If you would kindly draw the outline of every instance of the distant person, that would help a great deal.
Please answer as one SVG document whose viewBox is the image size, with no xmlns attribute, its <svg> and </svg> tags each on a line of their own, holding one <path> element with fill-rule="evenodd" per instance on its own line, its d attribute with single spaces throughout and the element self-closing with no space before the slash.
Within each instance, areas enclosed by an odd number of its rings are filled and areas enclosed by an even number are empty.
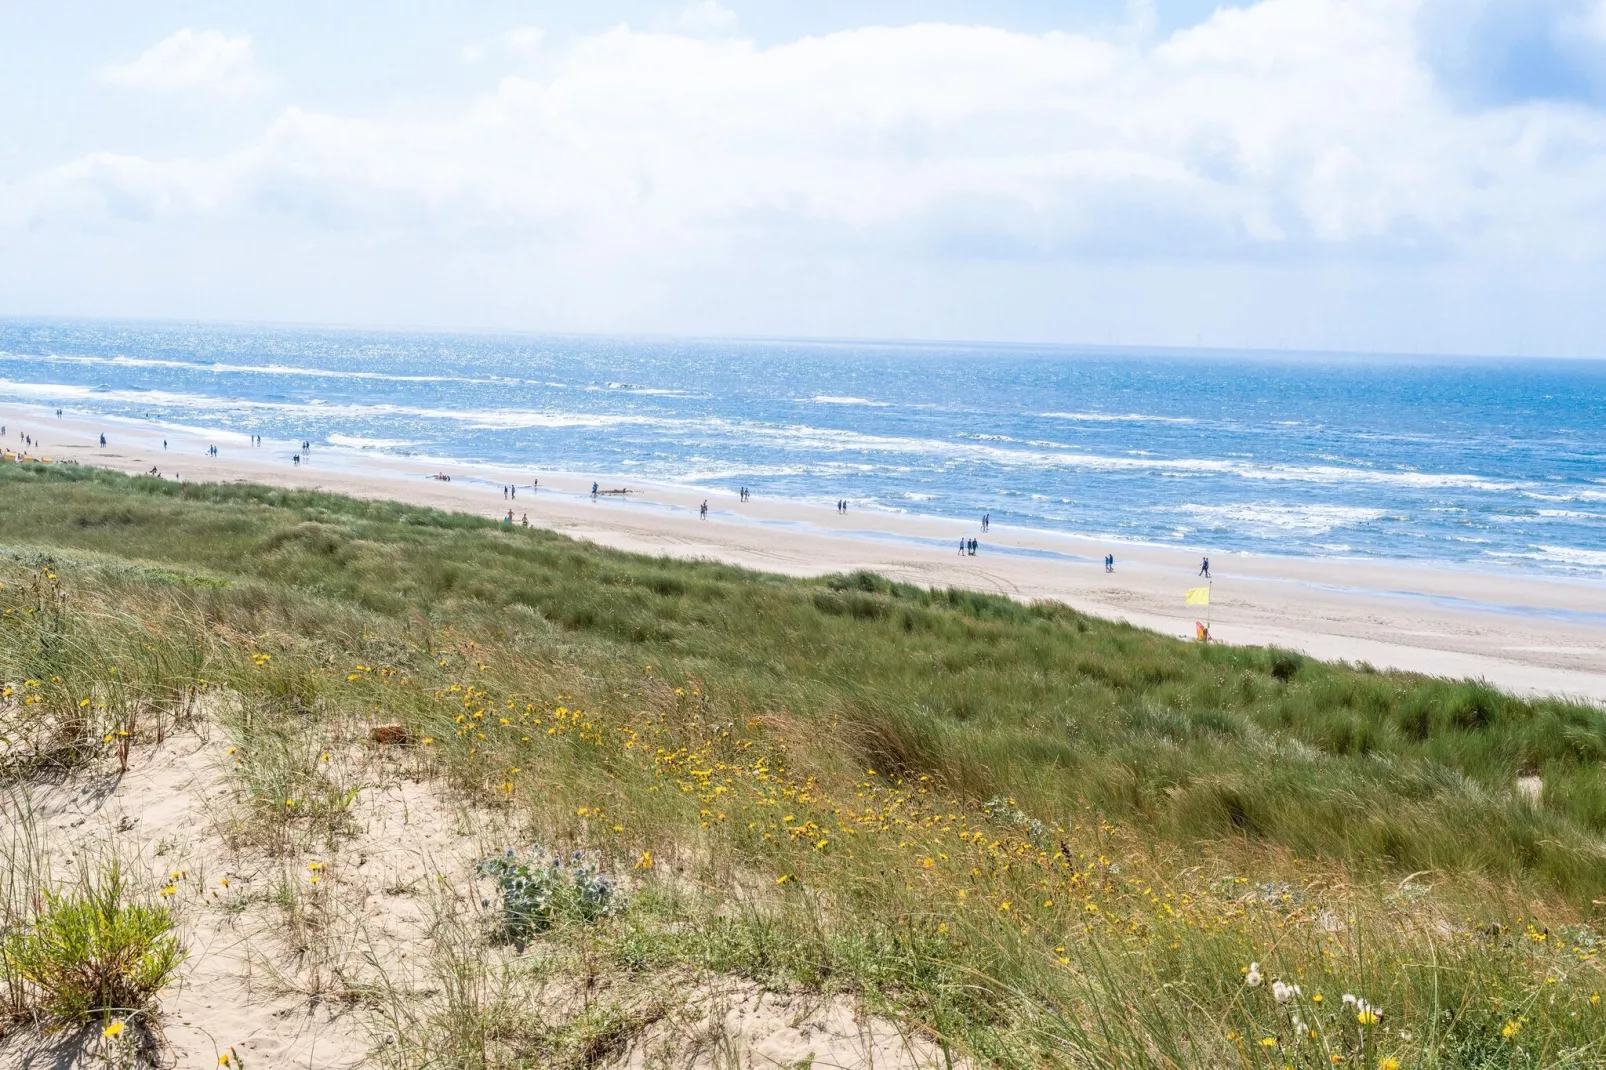
<svg viewBox="0 0 1606 1070">
<path fill-rule="evenodd" d="M 1106 555 L 1104 563 L 1106 573 L 1114 573 L 1114 560 L 1113 553 L 1111 553 Z"/>
<path fill-rule="evenodd" d="M 1210 565 L 1208 557 L 1204 557 L 1198 574 L 1208 579 L 1211 578 Z"/>
<path fill-rule="evenodd" d="M 504 523 L 511 525 L 513 521 L 513 514 L 512 510 L 509 510 L 504 519 Z"/>
<path fill-rule="evenodd" d="M 501 489 L 503 494 L 504 500 L 508 499 L 509 495 L 508 492 L 508 488 L 505 484 Z"/>
<path fill-rule="evenodd" d="M 298 466 L 301 462 L 301 455 L 298 453 L 293 455 L 292 460 L 294 465 Z"/>
<path fill-rule="evenodd" d="M 168 447 L 168 442 L 164 437 L 163 444 L 163 448 L 165 451 Z"/>
<path fill-rule="evenodd" d="M 105 447 L 107 443 L 106 437 L 103 433 L 99 435 L 99 444 L 101 447 Z M 0 433 L 3 433 L 3 430 L 0 430 Z"/>
<path fill-rule="evenodd" d="M 528 517 L 527 513 L 522 515 L 522 519 L 521 522 L 523 527 L 527 528 L 530 526 Z"/>
<path fill-rule="evenodd" d="M 509 490 L 511 498 L 516 499 L 517 494 L 517 490 L 516 485 L 510 485 Z"/>
<path fill-rule="evenodd" d="M 599 491 L 599 484 L 594 481 L 591 490 L 591 496 L 595 499 L 597 498 Z"/>
<path fill-rule="evenodd" d="M 700 506 L 700 518 L 706 521 L 708 513 L 708 504 L 705 499 Z"/>
<path fill-rule="evenodd" d="M 962 537 L 959 541 L 959 555 L 963 556 L 967 553 L 968 545 L 968 538 Z"/>
<path fill-rule="evenodd" d="M 988 532 L 990 525 L 990 513 L 985 513 L 982 519 L 982 528 L 983 532 Z"/>
<path fill-rule="evenodd" d="M 970 541 L 970 556 L 976 556 L 979 544 L 977 539 L 973 538 Z"/>
</svg>

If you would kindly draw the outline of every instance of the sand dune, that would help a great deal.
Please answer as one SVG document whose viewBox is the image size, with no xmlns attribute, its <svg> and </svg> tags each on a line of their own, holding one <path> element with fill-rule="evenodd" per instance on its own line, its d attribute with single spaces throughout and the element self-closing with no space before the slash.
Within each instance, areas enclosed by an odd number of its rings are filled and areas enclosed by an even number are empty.
<svg viewBox="0 0 1606 1070">
<path fill-rule="evenodd" d="M 975 588 L 1025 599 L 1058 599 L 1083 611 L 1189 637 L 1202 611 L 1183 605 L 1183 592 L 1200 583 L 1198 553 L 1175 548 L 1098 542 L 997 525 L 983 535 L 976 524 L 855 507 L 839 515 L 830 502 L 751 501 L 692 488 L 645 484 L 617 474 L 556 473 L 540 469 L 439 463 L 358 449 L 315 448 L 301 466 L 291 463 L 296 444 L 271 441 L 255 448 L 241 435 L 213 435 L 136 422 L 66 416 L 36 406 L 0 406 L 1 445 L 16 450 L 23 430 L 44 442 L 28 452 L 60 460 L 194 481 L 251 481 L 413 503 L 522 521 L 611 547 L 681 558 L 704 558 L 797 576 L 866 569 L 916 584 Z M 1606 702 L 1606 585 L 1581 579 L 1324 559 L 1213 553 L 1213 636 L 1228 643 L 1279 644 L 1317 656 L 1440 675 L 1481 678 L 1515 692 L 1560 694 Z M 982 551 L 975 557 L 958 554 L 959 538 L 980 537 Z M 629 488 L 630 494 L 590 496 L 594 478 L 606 489 Z M 1116 554 L 1116 573 L 1106 574 L 1100 563 L 1107 552 Z M 520 485 L 517 499 L 503 498 L 504 483 Z M 709 519 L 699 519 L 698 505 L 708 500 Z M 220 457 L 203 453 L 214 442 Z"/>
</svg>

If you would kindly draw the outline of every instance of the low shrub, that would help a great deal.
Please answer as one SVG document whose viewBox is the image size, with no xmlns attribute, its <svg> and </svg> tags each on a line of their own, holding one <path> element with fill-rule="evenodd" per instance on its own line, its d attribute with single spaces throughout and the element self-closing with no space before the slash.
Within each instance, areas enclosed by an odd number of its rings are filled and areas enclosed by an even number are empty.
<svg viewBox="0 0 1606 1070">
<path fill-rule="evenodd" d="M 21 931 L 8 936 L 0 950 L 0 970 L 23 983 L 35 1013 L 55 1025 L 79 1025 L 114 1014 L 128 1015 L 146 1011 L 187 954 L 176 932 L 172 914 L 163 906 L 128 902 L 127 889 L 119 866 L 111 862 L 79 890 L 66 894 L 45 892 L 42 908 Z"/>
<path fill-rule="evenodd" d="M 509 848 L 503 855 L 482 860 L 476 864 L 476 874 L 494 879 L 502 902 L 497 936 L 521 950 L 536 936 L 563 922 L 590 923 L 623 908 L 624 900 L 611 879 L 603 875 L 578 851 L 565 860 L 536 848 L 528 861 Z"/>
</svg>

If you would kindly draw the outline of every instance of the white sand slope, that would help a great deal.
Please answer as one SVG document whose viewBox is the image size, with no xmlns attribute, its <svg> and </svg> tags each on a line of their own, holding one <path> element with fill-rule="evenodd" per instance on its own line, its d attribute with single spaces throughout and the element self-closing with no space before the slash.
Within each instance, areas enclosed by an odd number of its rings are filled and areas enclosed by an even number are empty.
<svg viewBox="0 0 1606 1070">
<path fill-rule="evenodd" d="M 594 1065 L 722 1070 L 804 1065 L 845 1070 L 923 1070 L 947 1065 L 936 1044 L 862 1011 L 851 998 L 773 993 L 742 980 L 675 969 L 658 976 L 588 977 L 583 984 L 524 967 L 486 939 L 491 888 L 473 875 L 474 861 L 522 841 L 507 812 L 486 812 L 451 799 L 439 784 L 413 778 L 359 738 L 330 743 L 334 761 L 361 777 L 351 833 L 332 845 L 302 844 L 288 856 L 230 844 L 235 758 L 202 722 L 160 744 L 134 747 L 126 775 L 111 767 L 10 787 L 0 799 L 0 817 L 36 844 L 35 858 L 58 886 L 71 886 L 81 870 L 96 874 L 114 856 L 142 898 L 165 886 L 189 952 L 177 978 L 159 997 L 159 1065 L 216 1068 L 222 1056 L 249 1070 L 341 1070 L 370 1065 L 424 1065 L 445 983 L 443 960 L 475 962 L 473 991 L 505 1003 L 538 1026 L 558 1026 L 596 1004 L 618 1006 L 641 1027 Z M 76 1036 L 48 1036 L 23 1027 L 0 1039 L 0 1070 L 128 1064 L 127 1051 L 112 1051 L 94 1024 Z"/>
</svg>

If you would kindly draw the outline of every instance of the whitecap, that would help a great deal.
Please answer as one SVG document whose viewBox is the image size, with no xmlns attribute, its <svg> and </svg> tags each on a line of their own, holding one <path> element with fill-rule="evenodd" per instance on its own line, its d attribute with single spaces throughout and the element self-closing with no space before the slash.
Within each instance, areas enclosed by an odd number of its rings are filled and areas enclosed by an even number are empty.
<svg viewBox="0 0 1606 1070">
<path fill-rule="evenodd" d="M 828 405 L 880 407 L 889 407 L 891 403 L 852 396 L 816 395 L 805 400 L 810 403 Z"/>
</svg>

